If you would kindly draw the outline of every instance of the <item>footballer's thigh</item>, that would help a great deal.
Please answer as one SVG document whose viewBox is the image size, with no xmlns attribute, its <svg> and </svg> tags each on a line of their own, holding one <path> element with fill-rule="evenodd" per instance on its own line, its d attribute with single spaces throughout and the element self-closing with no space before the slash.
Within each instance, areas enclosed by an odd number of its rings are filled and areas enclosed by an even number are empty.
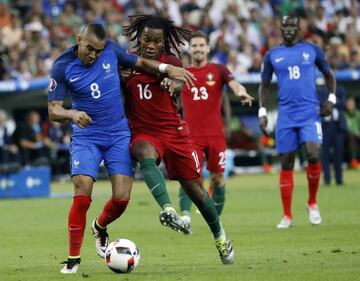
<svg viewBox="0 0 360 281">
<path fill-rule="evenodd" d="M 201 166 L 198 154 L 194 146 L 193 142 L 187 134 L 183 136 L 175 136 L 171 138 L 164 141 L 164 146 L 166 146 L 164 157 L 164 162 L 165 162 L 169 178 L 175 180 L 193 180 L 197 179 L 201 177 Z"/>
<path fill-rule="evenodd" d="M 88 138 L 83 138 L 73 137 L 71 142 L 70 151 L 71 152 L 70 167 L 71 176 L 76 180 L 75 184 L 90 182 L 90 179 L 85 180 L 83 177 L 74 177 L 77 176 L 83 176 L 91 178 L 93 182 L 97 180 L 98 172 L 100 164 L 103 158 L 103 153 L 99 148 L 97 144 Z"/>
<path fill-rule="evenodd" d="M 212 185 L 219 186 L 224 185 L 224 173 L 226 162 L 226 141 L 224 137 L 221 136 L 217 137 L 209 137 L 209 143 L 207 149 L 206 148 L 207 154 L 206 156 L 207 160 L 207 168 L 210 172 L 211 179 Z"/>
<path fill-rule="evenodd" d="M 300 128 L 300 141 L 305 144 L 305 149 L 308 157 L 308 161 L 311 163 L 315 163 L 319 161 L 320 155 L 320 149 L 322 142 L 323 138 L 322 129 L 321 123 L 319 119 L 313 119 L 315 120 L 310 120 Z"/>
</svg>

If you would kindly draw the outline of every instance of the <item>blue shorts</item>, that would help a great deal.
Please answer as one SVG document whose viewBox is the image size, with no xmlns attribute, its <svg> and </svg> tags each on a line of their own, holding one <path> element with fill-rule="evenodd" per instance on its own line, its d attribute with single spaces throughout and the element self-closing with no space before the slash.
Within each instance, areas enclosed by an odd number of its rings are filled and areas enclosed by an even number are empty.
<svg viewBox="0 0 360 281">
<path fill-rule="evenodd" d="M 91 135 L 83 136 L 78 135 L 72 138 L 70 150 L 71 156 L 70 162 L 71 172 L 71 176 L 78 175 L 87 175 L 91 177 L 96 181 L 100 164 L 104 159 L 104 163 L 110 176 L 115 174 L 119 174 L 129 176 L 133 176 L 134 169 L 130 151 L 130 132 L 127 130 L 118 130 L 120 131 L 104 132 L 93 132 Z"/>
<path fill-rule="evenodd" d="M 276 149 L 278 153 L 288 153 L 297 150 L 302 143 L 309 142 L 322 143 L 322 129 L 320 119 L 316 118 L 317 119 L 310 119 L 305 122 L 301 122 L 301 124 L 291 124 L 292 122 L 282 125 L 278 124 L 276 128 L 276 137 L 275 135 L 276 143 Z"/>
</svg>

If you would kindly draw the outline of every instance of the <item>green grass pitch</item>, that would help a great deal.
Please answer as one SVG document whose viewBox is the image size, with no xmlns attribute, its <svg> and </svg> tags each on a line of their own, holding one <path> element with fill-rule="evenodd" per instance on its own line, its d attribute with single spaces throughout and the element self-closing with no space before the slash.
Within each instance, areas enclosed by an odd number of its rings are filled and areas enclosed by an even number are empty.
<svg viewBox="0 0 360 281">
<path fill-rule="evenodd" d="M 16 200 L 0 200 L 0 280 L 5 281 L 102 280 L 152 280 L 156 281 L 189 280 L 223 281 L 227 280 L 296 281 L 316 281 L 329 280 L 360 281 L 360 171 L 346 171 L 344 176 L 346 185 L 341 188 L 334 186 L 326 187 L 321 185 L 318 198 L 324 222 L 319 226 L 309 225 L 306 209 L 307 189 L 305 173 L 296 173 L 293 203 L 294 226 L 290 229 L 279 230 L 275 227 L 281 217 L 281 207 L 278 186 L 278 175 L 244 175 L 231 178 L 227 182 L 227 199 L 222 222 L 234 246 L 237 258 L 235 264 L 227 266 L 221 264 L 208 228 L 201 216 L 196 214 L 193 208 L 193 235 L 187 236 L 173 231 L 160 225 L 158 218 L 159 209 L 143 182 L 134 182 L 131 203 L 123 216 L 109 227 L 110 239 L 127 238 L 134 241 L 141 251 L 141 259 L 139 267 L 132 273 L 119 276 L 109 270 L 103 260 L 96 255 L 93 238 L 90 233 L 89 224 L 100 211 L 110 193 L 109 182 L 103 181 L 95 183 L 93 202 L 88 214 L 88 223 L 82 249 L 82 263 L 77 275 L 65 276 L 59 273 L 60 264 L 67 256 L 67 214 L 71 201 L 72 183 L 60 184 L 53 184 L 52 191 L 56 194 L 63 192 L 70 195 L 66 198 Z M 171 182 L 168 187 L 172 200 L 177 205 L 178 184 Z"/>
</svg>

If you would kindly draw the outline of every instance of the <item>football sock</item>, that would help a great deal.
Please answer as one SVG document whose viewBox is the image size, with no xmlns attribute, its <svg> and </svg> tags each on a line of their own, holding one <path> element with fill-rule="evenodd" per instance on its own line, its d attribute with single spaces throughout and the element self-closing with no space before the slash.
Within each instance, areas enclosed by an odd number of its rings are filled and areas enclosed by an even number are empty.
<svg viewBox="0 0 360 281">
<path fill-rule="evenodd" d="M 308 204 L 309 206 L 317 204 L 316 203 L 316 197 L 319 186 L 319 182 L 321 173 L 321 167 L 320 162 L 316 162 L 318 163 L 312 164 L 309 163 L 307 168 L 306 170 L 308 182 L 308 186 L 309 194 Z"/>
<path fill-rule="evenodd" d="M 225 185 L 221 186 L 213 186 L 212 190 L 213 190 L 212 198 L 214 202 L 214 203 L 218 216 L 220 216 L 222 212 L 224 206 L 225 200 Z"/>
<path fill-rule="evenodd" d="M 86 222 L 86 215 L 87 211 L 90 206 L 91 202 L 91 197 L 84 195 L 77 195 L 73 197 L 73 202 L 69 212 L 68 221 L 68 226 L 69 248 L 69 257 L 80 257 L 80 251 L 83 239 Z"/>
<path fill-rule="evenodd" d="M 129 200 L 116 200 L 112 198 L 105 204 L 105 205 L 102 211 L 97 220 L 97 223 L 100 228 L 104 228 L 112 222 L 121 216 L 121 215 L 125 210 L 128 204 Z"/>
<path fill-rule="evenodd" d="M 213 201 L 209 196 L 207 192 L 205 196 L 206 196 L 204 201 L 200 201 L 197 205 L 198 208 L 203 217 L 207 223 L 214 237 L 217 238 L 221 233 L 221 226 L 220 221 Z"/>
<path fill-rule="evenodd" d="M 192 206 L 192 202 L 188 195 L 187 194 L 182 187 L 180 187 L 179 192 L 179 202 L 180 208 L 182 215 L 186 215 L 190 216 L 190 211 Z"/>
<path fill-rule="evenodd" d="M 280 190 L 284 216 L 286 216 L 290 218 L 292 218 L 291 207 L 293 188 L 294 187 L 293 180 L 293 170 L 281 170 L 280 173 Z"/>
<path fill-rule="evenodd" d="M 162 173 L 156 164 L 156 160 L 151 158 L 140 161 L 140 170 L 144 178 L 144 180 L 150 191 L 155 199 L 162 209 L 166 207 L 172 206 L 166 187 L 166 182 L 164 177 Z"/>
</svg>

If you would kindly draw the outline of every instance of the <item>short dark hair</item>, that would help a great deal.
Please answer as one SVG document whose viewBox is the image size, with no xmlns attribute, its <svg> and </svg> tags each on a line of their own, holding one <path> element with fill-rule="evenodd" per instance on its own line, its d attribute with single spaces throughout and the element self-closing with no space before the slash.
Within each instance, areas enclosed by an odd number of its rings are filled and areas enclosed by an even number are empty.
<svg viewBox="0 0 360 281">
<path fill-rule="evenodd" d="M 296 19 L 298 26 L 300 23 L 300 19 L 297 15 L 293 14 L 287 14 L 289 15 L 284 15 L 281 19 L 281 26 L 285 20 L 288 19 Z"/>
<path fill-rule="evenodd" d="M 106 39 L 106 32 L 103 26 L 103 25 L 96 23 L 90 23 L 84 28 L 83 32 L 87 31 L 95 35 L 98 40 L 102 41 Z"/>
<path fill-rule="evenodd" d="M 129 26 L 124 26 L 124 35 L 128 37 L 130 41 L 136 41 L 136 47 L 139 51 L 140 45 L 140 41 L 141 35 L 145 27 L 153 28 L 158 29 L 162 29 L 164 33 L 164 49 L 166 53 L 171 54 L 171 48 L 174 48 L 180 57 L 181 57 L 180 51 L 178 47 L 180 44 L 185 45 L 182 40 L 183 39 L 188 40 L 189 36 L 191 35 L 191 31 L 175 26 L 174 22 L 165 17 L 161 15 L 137 15 L 133 16 L 129 16 L 131 23 Z"/>
<path fill-rule="evenodd" d="M 205 32 L 200 31 L 196 31 L 192 33 L 189 39 L 190 42 L 192 40 L 190 39 L 197 38 L 203 38 L 205 39 L 207 44 L 209 43 L 209 39 L 207 35 L 208 34 L 203 33 Z"/>
</svg>

